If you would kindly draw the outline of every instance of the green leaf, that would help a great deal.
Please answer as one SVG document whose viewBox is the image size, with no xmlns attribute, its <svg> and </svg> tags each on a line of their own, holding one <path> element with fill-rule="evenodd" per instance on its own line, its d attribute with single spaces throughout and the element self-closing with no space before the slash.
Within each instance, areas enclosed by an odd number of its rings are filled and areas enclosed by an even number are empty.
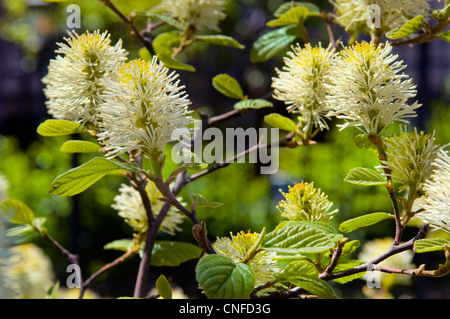
<svg viewBox="0 0 450 319">
<path fill-rule="evenodd" d="M 300 24 L 304 22 L 308 16 L 313 15 L 317 15 L 317 13 L 310 12 L 306 7 L 295 7 L 291 9 L 290 9 L 279 17 L 279 18 L 275 20 L 269 21 L 266 25 L 270 27 L 280 27 L 293 24 L 295 25 Z"/>
<path fill-rule="evenodd" d="M 133 242 L 132 240 L 128 239 L 122 239 L 120 240 L 115 240 L 105 245 L 103 248 L 107 250 L 117 250 L 126 252 L 132 246 Z"/>
<path fill-rule="evenodd" d="M 156 281 L 156 287 L 160 296 L 164 299 L 172 299 L 172 290 L 169 282 L 165 276 L 164 275 L 160 275 Z"/>
<path fill-rule="evenodd" d="M 17 237 L 19 236 L 26 235 L 34 231 L 33 227 L 31 225 L 27 224 L 26 224 L 24 225 L 23 225 L 11 228 L 7 230 L 6 235 L 8 237 Z"/>
<path fill-rule="evenodd" d="M 446 245 L 450 246 L 450 241 L 449 239 L 439 238 L 431 238 L 429 239 L 421 239 L 414 242 L 414 251 L 417 253 L 423 253 L 427 252 L 445 250 Z"/>
<path fill-rule="evenodd" d="M 296 125 L 294 121 L 289 118 L 288 118 L 276 113 L 271 113 L 273 114 L 266 115 L 264 119 L 265 122 L 271 126 L 277 128 L 287 131 L 291 132 L 296 130 Z"/>
<path fill-rule="evenodd" d="M 235 109 L 258 109 L 262 108 L 273 107 L 272 103 L 266 100 L 262 99 L 246 99 L 236 103 L 234 106 Z"/>
<path fill-rule="evenodd" d="M 292 1 L 284 3 L 275 11 L 274 16 L 278 18 L 280 17 L 288 11 L 293 8 L 298 7 L 303 7 L 307 8 L 310 12 L 311 13 L 316 14 L 320 14 L 320 10 L 315 4 L 308 2 L 303 2 Z"/>
<path fill-rule="evenodd" d="M 204 197 L 200 194 L 195 193 L 191 193 L 190 195 L 191 201 L 195 206 L 202 206 L 212 208 L 220 207 L 224 204 L 220 202 L 211 202 L 209 201 Z"/>
<path fill-rule="evenodd" d="M 134 172 L 138 172 L 140 170 L 138 164 L 129 164 L 121 163 L 100 157 L 96 157 L 88 162 L 78 167 L 71 169 L 57 177 L 52 183 L 49 192 L 52 194 L 60 196 L 72 196 L 81 193 L 103 177 L 109 173 L 113 173 L 119 170 L 126 170 Z"/>
<path fill-rule="evenodd" d="M 339 262 L 334 269 L 334 272 L 338 272 L 353 268 L 360 265 L 365 263 L 366 262 L 355 260 L 340 260 Z M 360 272 L 348 276 L 340 277 L 342 278 L 333 279 L 333 281 L 338 283 L 340 284 L 344 284 L 363 277 L 366 273 L 367 272 Z"/>
<path fill-rule="evenodd" d="M 336 242 L 344 237 L 340 234 L 332 233 L 324 229 L 322 223 L 307 222 L 297 221 L 289 221 L 279 225 L 279 226 L 265 236 L 263 242 L 263 247 L 266 249 L 288 254 L 305 253 L 319 253 L 327 251 L 335 246 Z"/>
<path fill-rule="evenodd" d="M 34 215 L 33 211 L 24 203 L 18 200 L 14 199 L 8 199 L 0 204 L 0 212 L 6 216 L 11 223 L 20 224 L 24 224 L 33 225 Z"/>
<path fill-rule="evenodd" d="M 375 185 L 385 185 L 386 181 L 382 174 L 374 170 L 366 168 L 361 167 L 357 167 L 350 170 L 344 180 L 349 183 L 360 185 L 370 186 Z"/>
<path fill-rule="evenodd" d="M 339 231 L 346 233 L 350 232 L 356 229 L 372 225 L 384 220 L 388 219 L 393 217 L 389 214 L 384 212 L 376 212 L 378 213 L 374 213 L 361 216 L 348 220 L 344 222 L 339 225 Z"/>
<path fill-rule="evenodd" d="M 94 153 L 99 151 L 101 147 L 97 144 L 89 141 L 77 140 L 69 140 L 71 141 L 66 141 L 61 147 L 60 151 L 62 152 L 71 153 Z"/>
<path fill-rule="evenodd" d="M 193 170 L 197 170 L 204 169 L 208 167 L 208 164 L 201 162 L 201 161 L 195 153 L 190 151 L 189 149 L 183 148 L 177 154 L 182 160 L 183 165 L 187 165 L 188 168 Z"/>
<path fill-rule="evenodd" d="M 206 255 L 200 259 L 196 267 L 196 279 L 208 298 L 211 299 L 247 299 L 253 291 L 255 284 L 255 276 L 253 270 L 245 264 L 236 264 L 225 256 L 213 254 L 215 255 Z"/>
<path fill-rule="evenodd" d="M 45 297 L 45 299 L 54 299 L 59 289 L 60 285 L 59 281 L 56 281 L 56 282 L 48 291 Z"/>
<path fill-rule="evenodd" d="M 287 265 L 283 271 L 278 277 L 280 281 L 287 281 L 323 299 L 337 299 L 337 297 L 331 286 L 326 282 L 318 278 L 318 272 L 314 265 L 313 265 L 308 261 L 300 260 L 302 261 L 294 261 Z"/>
<path fill-rule="evenodd" d="M 159 60 L 164 63 L 164 66 L 168 67 L 166 68 L 174 69 L 183 70 L 191 72 L 195 72 L 196 70 L 193 66 L 182 62 L 172 57 L 171 53 L 164 52 L 157 55 Z"/>
<path fill-rule="evenodd" d="M 445 32 L 441 32 L 439 35 L 439 38 L 448 42 L 450 42 L 450 31 L 443 31 Z"/>
<path fill-rule="evenodd" d="M 203 35 L 201 36 L 196 36 L 196 41 L 217 45 L 231 47 L 239 49 L 243 49 L 246 47 L 245 46 L 241 44 L 233 38 L 228 36 L 222 35 Z"/>
<path fill-rule="evenodd" d="M 301 37 L 302 33 L 296 26 L 289 26 L 283 27 L 266 33 L 257 39 L 254 43 L 252 47 L 250 55 L 250 59 L 252 63 L 258 63 L 263 62 L 268 60 L 287 48 L 293 41 Z"/>
<path fill-rule="evenodd" d="M 403 38 L 408 36 L 419 30 L 423 26 L 424 22 L 424 18 L 422 14 L 410 20 L 400 27 L 392 30 L 386 33 L 387 38 L 395 40 Z"/>
<path fill-rule="evenodd" d="M 43 136 L 61 136 L 79 133 L 80 131 L 81 124 L 76 122 L 65 120 L 59 120 L 51 119 L 41 123 L 37 129 L 37 133 Z"/>
<path fill-rule="evenodd" d="M 370 142 L 367 137 L 367 134 L 359 134 L 354 137 L 354 142 L 357 147 L 363 149 L 368 149 L 373 148 L 373 146 Z"/>
<path fill-rule="evenodd" d="M 243 91 L 239 83 L 232 77 L 227 74 L 219 74 L 214 77 L 212 81 L 213 87 L 218 91 L 224 95 L 228 97 L 237 99 L 241 99 L 245 96 L 244 95 Z"/>
<path fill-rule="evenodd" d="M 160 20 L 163 21 L 169 25 L 173 26 L 183 31 L 185 27 L 184 24 L 177 20 L 172 18 L 169 16 L 162 14 L 151 12 L 146 12 L 135 10 L 136 14 L 140 16 L 144 16 L 152 18 L 155 18 Z"/>
<path fill-rule="evenodd" d="M 151 258 L 150 265 L 159 267 L 163 266 L 167 266 L 174 267 L 178 266 L 182 263 L 186 262 L 190 260 L 199 258 L 202 254 L 202 250 L 197 246 L 189 243 L 170 241 L 156 241 L 153 249 Z"/>
</svg>

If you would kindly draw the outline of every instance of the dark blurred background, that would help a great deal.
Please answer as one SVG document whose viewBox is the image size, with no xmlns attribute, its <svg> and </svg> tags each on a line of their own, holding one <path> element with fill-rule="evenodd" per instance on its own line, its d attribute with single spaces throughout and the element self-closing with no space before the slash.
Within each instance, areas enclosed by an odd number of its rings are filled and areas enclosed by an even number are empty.
<svg viewBox="0 0 450 319">
<path fill-rule="evenodd" d="M 83 0 L 58 4 L 45 3 L 39 0 L 2 0 L 0 7 L 0 172 L 9 182 L 8 195 L 23 201 L 35 211 L 36 215 L 47 217 L 47 227 L 52 235 L 70 250 L 80 254 L 83 273 L 87 277 L 103 265 L 119 256 L 119 252 L 103 250 L 103 246 L 112 240 L 132 237 L 131 230 L 110 206 L 119 186 L 125 180 L 116 176 L 107 176 L 87 191 L 73 198 L 62 198 L 48 194 L 47 190 L 53 179 L 77 163 L 84 163 L 90 155 L 72 156 L 58 151 L 65 138 L 42 138 L 37 135 L 36 127 L 48 117 L 41 79 L 47 72 L 48 60 L 55 57 L 56 42 L 62 42 L 66 32 L 67 6 L 73 2 L 81 6 L 81 26 L 77 33 L 99 29 L 111 31 L 113 44 L 121 37 L 132 58 L 137 57 L 140 46 L 129 34 L 129 30 L 101 1 Z M 336 224 L 348 218 L 376 211 L 390 211 L 390 203 L 383 187 L 360 187 L 342 182 L 348 170 L 357 166 L 372 167 L 379 164 L 371 150 L 356 148 L 352 138 L 359 132 L 349 129 L 339 132 L 333 124 L 331 130 L 318 135 L 318 144 L 310 147 L 280 150 L 280 172 L 271 176 L 259 175 L 259 168 L 253 164 L 236 164 L 215 172 L 188 185 L 182 193 L 188 200 L 190 192 L 199 192 L 210 200 L 224 202 L 223 206 L 213 210 L 199 209 L 199 219 L 205 220 L 211 241 L 217 236 L 228 236 L 230 232 L 272 230 L 281 220 L 276 206 L 281 197 L 279 189 L 287 190 L 287 185 L 303 181 L 314 182 L 329 198 L 340 211 L 335 218 Z M 249 56 L 252 43 L 262 34 L 270 29 L 264 24 L 273 18 L 273 12 L 285 1 L 229 0 L 227 6 L 227 17 L 220 25 L 224 34 L 232 36 L 247 47 L 243 50 L 199 44 L 192 46 L 180 57 L 196 67 L 197 72 L 180 71 L 180 77 L 193 104 L 193 108 L 211 115 L 223 113 L 232 109 L 234 101 L 219 94 L 211 84 L 212 77 L 220 73 L 228 73 L 237 79 L 250 99 L 260 97 L 270 92 L 271 79 L 275 74 L 275 67 L 282 67 L 283 53 L 264 63 L 250 64 Z M 449 110 L 450 86 L 450 43 L 440 40 L 428 43 L 393 48 L 408 65 L 406 71 L 418 86 L 418 100 L 423 104 L 412 124 L 429 132 L 436 130 L 436 141 L 442 144 L 450 142 Z M 102 276 L 92 285 L 92 290 L 102 297 L 115 297 L 132 294 L 139 261 L 136 257 Z M 407 290 L 394 286 L 391 292 L 395 297 L 430 298 L 449 298 L 449 278 L 437 279 L 417 278 Z M 176 268 L 152 268 L 151 284 L 162 273 L 169 277 L 191 297 L 201 297 L 196 285 L 194 272 L 195 260 Z M 260 127 L 265 114 L 275 112 L 286 114 L 284 104 L 275 102 L 274 108 L 251 112 L 222 126 L 233 127 Z M 395 226 L 389 222 L 383 222 L 375 226 L 349 234 L 352 239 L 358 239 L 362 242 L 392 236 Z M 67 276 L 65 259 L 38 238 L 25 238 L 42 247 L 53 263 L 56 276 L 64 283 Z M 328 44 L 328 37 L 323 20 L 312 18 L 306 24 L 313 43 Z M 133 9 L 146 10 L 159 1 L 151 0 L 125 1 L 113 1 L 126 15 Z M 335 285 L 335 289 L 344 297 L 364 297 L 361 291 L 363 281 L 356 281 L 346 285 Z M 415 259 L 416 265 L 430 261 L 430 268 L 442 260 L 442 256 L 434 253 L 418 255 Z M 186 221 L 183 233 L 176 234 L 176 240 L 192 242 L 191 225 Z M 331 7 L 327 1 L 313 1 L 323 10 L 329 11 Z M 414 236 L 416 229 L 410 226 L 405 233 L 405 239 Z M 345 37 L 342 28 L 334 26 L 335 35 Z M 137 20 L 138 26 L 143 29 L 145 21 Z M 156 33 L 167 31 L 168 27 L 161 27 Z M 441 6 L 437 0 L 432 5 Z"/>
</svg>

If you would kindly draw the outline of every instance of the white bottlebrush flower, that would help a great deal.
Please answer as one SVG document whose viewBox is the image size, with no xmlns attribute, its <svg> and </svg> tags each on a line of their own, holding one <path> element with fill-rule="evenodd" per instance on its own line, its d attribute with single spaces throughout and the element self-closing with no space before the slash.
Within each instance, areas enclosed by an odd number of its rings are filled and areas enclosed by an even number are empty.
<svg viewBox="0 0 450 319">
<path fill-rule="evenodd" d="M 429 178 L 433 170 L 432 164 L 440 147 L 435 142 L 434 134 L 426 134 L 423 132 L 418 133 L 416 127 L 414 132 L 407 132 L 405 128 L 401 128 L 401 133 L 391 138 L 386 142 L 388 159 L 383 165 L 391 170 L 391 175 L 395 181 L 400 182 L 403 188 L 408 188 L 413 192 L 422 190 L 423 183 Z"/>
<path fill-rule="evenodd" d="M 422 14 L 427 19 L 431 13 L 430 1 L 426 0 L 331 0 L 331 2 L 336 9 L 336 19 L 337 23 L 346 28 L 348 31 L 353 30 L 360 32 L 370 33 L 370 29 L 366 21 L 375 14 L 370 6 L 374 5 L 378 6 L 380 15 L 380 27 L 385 32 L 401 26 L 409 20 L 405 15 L 415 17 Z M 405 13 L 403 15 L 402 8 Z"/>
<path fill-rule="evenodd" d="M 102 33 L 95 31 L 94 33 L 86 32 L 80 35 L 73 31 L 65 39 L 66 43 L 58 43 L 59 49 L 55 50 L 59 55 L 50 61 L 47 75 L 41 80 L 45 85 L 44 92 L 47 99 L 46 104 L 50 115 L 57 119 L 86 122 L 97 124 L 97 112 L 99 105 L 102 101 L 101 95 L 105 88 L 105 80 L 115 80 L 115 75 L 120 65 L 126 60 L 127 52 L 123 47 L 120 39 L 114 46 L 110 45 L 110 34 L 106 31 Z"/>
<path fill-rule="evenodd" d="M 111 207 L 118 211 L 119 216 L 123 217 L 133 230 L 138 233 L 145 233 L 148 229 L 148 221 L 146 211 L 139 193 L 136 189 L 131 186 L 124 184 L 122 184 L 119 189 L 120 194 L 116 195 L 114 198 L 115 203 Z M 160 231 L 171 235 L 175 235 L 175 231 L 180 231 L 179 225 L 183 222 L 184 216 L 175 209 L 176 208 L 171 207 L 167 215 L 164 219 L 160 227 Z M 153 215 L 156 216 L 159 212 L 164 204 L 162 201 L 158 200 L 162 195 L 153 182 L 149 181 L 146 186 L 146 191 L 150 201 Z M 182 199 L 177 198 L 181 203 Z"/>
<path fill-rule="evenodd" d="M 328 112 L 324 103 L 327 90 L 324 84 L 328 82 L 328 78 L 331 62 L 331 58 L 334 52 L 329 46 L 326 50 L 319 45 L 314 47 L 307 43 L 303 49 L 298 45 L 291 50 L 284 59 L 285 65 L 282 70 L 276 69 L 278 76 L 273 78 L 274 97 L 279 100 L 283 101 L 288 105 L 287 110 L 292 113 L 299 113 L 305 124 L 303 129 L 306 133 L 313 125 L 323 130 L 329 128 L 325 120 Z"/>
<path fill-rule="evenodd" d="M 102 119 L 102 131 L 99 135 L 99 142 L 103 144 L 108 157 L 113 157 L 130 151 L 139 150 L 148 157 L 152 154 L 162 154 L 167 143 L 173 140 L 172 134 L 174 130 L 184 128 L 194 120 L 189 115 L 188 106 L 190 102 L 183 90 L 184 86 L 179 86 L 178 74 L 174 72 L 169 74 L 169 69 L 165 67 L 154 57 L 152 62 L 137 59 L 124 64 L 120 67 L 117 80 L 108 82 L 106 91 L 103 96 L 104 102 L 99 109 L 99 115 Z"/>
<path fill-rule="evenodd" d="M 207 30 L 220 31 L 218 25 L 220 20 L 223 20 L 226 16 L 224 12 L 225 8 L 224 7 L 226 2 L 222 0 L 163 0 L 160 6 L 173 17 L 179 20 L 184 29 L 191 27 L 200 32 Z"/>
<path fill-rule="evenodd" d="M 450 233 L 450 157 L 447 152 L 441 149 L 436 158 L 432 164 L 435 168 L 431 177 L 425 182 L 424 189 L 425 191 L 427 204 L 421 206 L 425 211 L 422 211 L 415 215 L 418 218 L 437 229 L 441 229 Z"/>
<path fill-rule="evenodd" d="M 333 203 L 328 200 L 328 196 L 322 193 L 320 189 L 314 188 L 314 183 L 300 183 L 296 183 L 293 187 L 289 186 L 289 190 L 287 194 L 280 191 L 286 199 L 279 202 L 278 209 L 282 212 L 281 216 L 293 221 L 317 221 L 331 223 L 332 216 L 339 210 L 331 210 Z"/>
<path fill-rule="evenodd" d="M 261 234 L 257 233 L 245 232 L 242 231 L 234 236 L 231 232 L 231 237 L 226 237 L 218 238 L 216 242 L 212 245 L 218 254 L 228 257 L 235 263 L 242 263 L 245 261 L 248 266 L 254 271 L 255 277 L 255 286 L 259 286 L 275 279 L 275 276 L 280 270 L 275 259 L 277 253 L 264 250 L 259 250 L 254 256 L 254 257 L 247 261 L 247 253 L 252 249 L 259 238 Z"/>
<path fill-rule="evenodd" d="M 363 42 L 347 47 L 336 57 L 331 71 L 333 75 L 331 79 L 332 85 L 328 87 L 329 93 L 327 100 L 331 115 L 335 115 L 345 121 L 341 129 L 354 125 L 366 134 L 381 134 L 387 126 L 395 121 L 409 123 L 405 118 L 417 116 L 415 110 L 421 105 L 416 102 L 409 106 L 408 100 L 416 96 L 416 87 L 408 75 L 400 72 L 407 66 L 401 61 L 397 61 L 397 55 L 391 54 L 392 47 L 387 41 L 383 47 Z"/>
</svg>

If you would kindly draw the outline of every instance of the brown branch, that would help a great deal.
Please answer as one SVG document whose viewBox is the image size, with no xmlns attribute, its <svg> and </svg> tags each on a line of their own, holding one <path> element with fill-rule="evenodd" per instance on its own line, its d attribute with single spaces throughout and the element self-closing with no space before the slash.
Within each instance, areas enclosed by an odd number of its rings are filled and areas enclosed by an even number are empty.
<svg viewBox="0 0 450 319">
<path fill-rule="evenodd" d="M 392 46 L 397 46 L 411 44 L 428 42 L 438 38 L 437 34 L 441 31 L 450 23 L 450 19 L 446 19 L 448 20 L 439 20 L 438 24 L 430 29 L 429 31 L 418 36 L 414 38 L 407 39 L 394 42 L 391 43 Z"/>
</svg>

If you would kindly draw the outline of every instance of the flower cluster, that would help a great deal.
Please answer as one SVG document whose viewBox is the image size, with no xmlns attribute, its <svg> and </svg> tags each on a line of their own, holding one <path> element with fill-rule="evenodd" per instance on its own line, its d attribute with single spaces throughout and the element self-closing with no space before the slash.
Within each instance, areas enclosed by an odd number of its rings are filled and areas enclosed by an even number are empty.
<svg viewBox="0 0 450 319">
<path fill-rule="evenodd" d="M 298 44 L 284 59 L 285 65 L 282 70 L 276 69 L 278 77 L 273 78 L 274 97 L 284 102 L 288 105 L 287 110 L 292 113 L 299 113 L 304 123 L 303 130 L 306 132 L 311 128 L 313 124 L 321 130 L 329 128 L 325 120 L 328 112 L 324 103 L 326 96 L 327 90 L 325 86 L 329 79 L 328 74 L 331 64 L 331 60 L 333 52 L 330 47 L 326 49 L 319 46 L 313 47 L 307 43 L 303 49 Z"/>
<path fill-rule="evenodd" d="M 54 118 L 96 124 L 98 120 L 97 112 L 99 106 L 102 102 L 102 96 L 107 80 L 114 80 L 121 64 L 126 61 L 128 52 L 123 48 L 121 39 L 112 47 L 109 32 L 100 33 L 98 30 L 93 33 L 87 32 L 80 35 L 75 32 L 69 32 L 69 38 L 64 38 L 67 43 L 58 43 L 59 49 L 55 52 L 59 54 L 56 58 L 51 60 L 48 69 L 48 74 L 41 80 L 45 85 L 44 92 L 47 99 L 46 104 L 49 112 Z"/>
<path fill-rule="evenodd" d="M 118 211 L 118 215 L 124 218 L 126 222 L 132 227 L 133 231 L 137 233 L 145 233 L 148 229 L 148 221 L 146 211 L 139 193 L 136 189 L 131 186 L 124 184 L 123 183 L 119 189 L 120 194 L 116 195 L 114 198 L 115 203 L 111 207 Z M 180 231 L 179 225 L 184 221 L 184 215 L 177 212 L 177 210 L 171 207 L 166 217 L 161 224 L 160 229 L 163 232 L 171 235 L 175 235 L 175 231 Z M 162 195 L 153 182 L 148 182 L 146 186 L 146 191 L 150 202 L 153 215 L 155 216 L 159 213 L 164 203 L 157 199 L 162 196 Z M 183 199 L 179 198 L 179 202 Z"/>
<path fill-rule="evenodd" d="M 226 16 L 224 12 L 225 1 L 221 0 L 165 0 L 159 5 L 173 17 L 177 18 L 184 30 L 188 28 L 193 28 L 198 31 L 205 31 L 207 30 L 220 31 L 218 25 L 220 20 L 224 19 Z"/>
<path fill-rule="evenodd" d="M 317 221 L 331 223 L 331 219 L 333 218 L 333 214 L 337 213 L 338 209 L 331 211 L 333 203 L 328 200 L 328 196 L 322 193 L 320 189 L 314 188 L 314 183 L 306 183 L 302 182 L 289 187 L 288 193 L 281 192 L 285 198 L 285 200 L 280 201 L 278 208 L 282 212 L 281 216 L 293 221 Z"/>
<path fill-rule="evenodd" d="M 441 149 L 438 154 L 437 157 L 432 164 L 435 168 L 435 169 L 430 179 L 425 182 L 424 188 L 426 195 L 427 204 L 421 206 L 425 211 L 422 211 L 415 215 L 417 217 L 426 223 L 431 225 L 437 229 L 441 229 L 450 233 L 450 157 L 447 152 Z"/>
<path fill-rule="evenodd" d="M 331 69 L 332 75 L 327 102 L 332 114 L 345 121 L 341 128 L 354 126 L 367 134 L 375 134 L 380 135 L 393 121 L 408 122 L 406 118 L 416 116 L 415 109 L 421 106 L 416 102 L 409 106 L 408 100 L 416 95 L 415 86 L 406 74 L 400 72 L 407 66 L 401 61 L 396 61 L 398 56 L 391 54 L 392 47 L 387 41 L 383 47 L 363 42 L 345 48 L 335 60 Z"/>
</svg>

